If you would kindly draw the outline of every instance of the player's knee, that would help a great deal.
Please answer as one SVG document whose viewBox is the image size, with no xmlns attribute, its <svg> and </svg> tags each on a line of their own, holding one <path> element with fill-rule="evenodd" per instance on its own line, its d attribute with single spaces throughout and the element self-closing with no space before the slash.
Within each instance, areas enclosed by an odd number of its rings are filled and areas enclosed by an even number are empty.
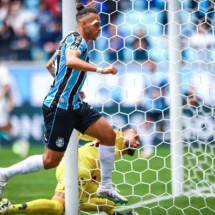
<svg viewBox="0 0 215 215">
<path fill-rule="evenodd" d="M 55 198 L 52 198 L 52 207 L 50 212 L 53 212 L 51 213 L 50 214 L 58 215 L 62 215 L 64 211 L 65 203 L 63 199 L 57 198 L 53 197 Z"/>
<path fill-rule="evenodd" d="M 107 131 L 103 137 L 103 140 L 100 140 L 101 142 L 107 145 L 115 145 L 116 133 L 115 134 L 114 130 L 109 130 L 111 131 Z"/>
<path fill-rule="evenodd" d="M 61 159 L 56 158 L 58 157 L 53 157 L 44 155 L 43 158 L 44 167 L 45 169 L 49 169 L 54 168 L 58 166 L 61 160 Z"/>
</svg>

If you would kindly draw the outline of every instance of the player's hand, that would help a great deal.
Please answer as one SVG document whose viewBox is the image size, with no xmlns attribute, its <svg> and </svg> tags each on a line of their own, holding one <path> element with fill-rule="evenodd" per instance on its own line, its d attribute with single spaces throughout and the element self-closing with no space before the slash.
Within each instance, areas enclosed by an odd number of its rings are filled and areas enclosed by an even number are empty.
<svg viewBox="0 0 215 215">
<path fill-rule="evenodd" d="M 102 74 L 110 74 L 115 75 L 117 72 L 118 71 L 117 68 L 112 65 L 104 68 L 103 67 Z"/>
</svg>

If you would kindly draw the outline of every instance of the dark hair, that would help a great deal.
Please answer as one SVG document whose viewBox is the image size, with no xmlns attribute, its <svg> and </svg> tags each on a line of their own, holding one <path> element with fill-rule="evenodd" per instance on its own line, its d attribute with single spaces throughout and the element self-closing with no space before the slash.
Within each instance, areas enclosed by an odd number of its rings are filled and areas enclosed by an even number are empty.
<svg viewBox="0 0 215 215">
<path fill-rule="evenodd" d="M 77 4 L 76 7 L 77 10 L 76 19 L 78 21 L 84 16 L 90 14 L 88 13 L 93 13 L 98 14 L 98 12 L 95 8 L 89 7 L 85 7 L 81 4 Z"/>
</svg>

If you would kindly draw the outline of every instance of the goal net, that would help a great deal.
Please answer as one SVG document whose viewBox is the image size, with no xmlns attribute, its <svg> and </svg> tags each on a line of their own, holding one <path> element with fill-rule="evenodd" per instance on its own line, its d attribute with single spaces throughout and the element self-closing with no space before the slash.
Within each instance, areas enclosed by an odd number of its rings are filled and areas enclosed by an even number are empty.
<svg viewBox="0 0 215 215">
<path fill-rule="evenodd" d="M 215 117 L 214 109 L 215 103 L 215 74 L 214 62 L 215 58 L 214 45 L 214 22 L 215 18 L 214 1 L 204 0 L 183 0 L 177 1 L 179 5 L 178 10 L 172 11 L 168 0 L 135 0 L 107 1 L 100 0 L 96 1 L 78 1 L 93 6 L 100 10 L 102 30 L 98 39 L 90 45 L 90 59 L 92 63 L 102 67 L 113 64 L 118 68 L 118 74 L 114 76 L 107 76 L 89 73 L 84 89 L 87 95 L 86 100 L 101 112 L 115 129 L 123 130 L 128 127 L 136 129 L 141 138 L 141 146 L 133 157 L 126 156 L 115 162 L 115 170 L 113 176 L 115 185 L 129 201 L 128 206 L 118 206 L 119 211 L 125 211 L 129 208 L 141 214 L 214 214 L 215 208 L 212 203 L 215 189 L 214 159 L 215 147 L 214 143 Z M 175 107 L 179 113 L 176 120 L 171 118 L 171 108 L 175 95 L 180 100 L 179 106 Z M 174 24 L 173 34 L 177 48 L 170 52 L 171 47 L 170 22 Z M 173 121 L 176 121 L 176 130 L 178 142 L 172 143 Z M 180 89 L 178 96 L 169 91 L 175 87 Z M 180 186 L 179 193 L 173 194 L 174 186 Z M 170 88 L 170 82 L 174 77 L 174 73 L 170 68 L 178 77 Z M 176 67 L 169 67 L 171 63 L 170 59 L 175 60 Z M 175 150 L 171 149 L 172 145 L 176 145 Z M 171 58 L 174 54 L 179 58 Z"/>
</svg>

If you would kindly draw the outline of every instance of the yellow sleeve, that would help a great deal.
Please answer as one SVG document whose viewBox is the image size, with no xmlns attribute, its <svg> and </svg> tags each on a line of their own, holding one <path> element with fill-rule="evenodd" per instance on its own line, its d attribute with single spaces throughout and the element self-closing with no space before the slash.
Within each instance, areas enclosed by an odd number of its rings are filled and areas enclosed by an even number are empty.
<svg viewBox="0 0 215 215">
<path fill-rule="evenodd" d="M 124 137 L 122 136 L 120 131 L 116 130 L 115 129 L 116 135 L 115 150 L 115 155 L 116 159 L 117 159 L 121 158 L 122 154 L 122 152 L 124 145 Z"/>
<path fill-rule="evenodd" d="M 97 139 L 85 134 L 81 134 L 79 131 L 78 135 L 79 139 L 85 141 L 89 142 L 90 140 L 90 142 L 93 141 L 97 140 Z M 116 139 L 121 137 L 121 135 L 120 131 L 116 130 L 114 130 L 116 134 Z"/>
<path fill-rule="evenodd" d="M 116 159 L 117 159 L 121 158 L 122 154 L 123 146 L 124 148 L 124 137 L 120 134 L 122 133 L 118 130 L 114 130 L 116 134 L 115 151 L 115 155 Z M 84 135 L 80 133 L 78 134 L 79 138 L 79 139 L 89 142 L 91 142 L 84 145 L 86 146 L 84 147 L 89 146 L 95 144 L 98 140 L 95 138 L 93 138 L 87 135 Z"/>
<path fill-rule="evenodd" d="M 81 134 L 80 131 L 78 134 L 78 138 L 81 140 L 89 142 L 90 140 L 90 142 L 93 141 L 97 140 L 97 139 L 92 137 L 85 134 Z"/>
<path fill-rule="evenodd" d="M 55 190 L 55 192 L 63 192 L 64 194 L 65 190 L 65 162 L 64 157 L 56 169 L 56 178 L 58 183 L 57 184 Z"/>
</svg>

